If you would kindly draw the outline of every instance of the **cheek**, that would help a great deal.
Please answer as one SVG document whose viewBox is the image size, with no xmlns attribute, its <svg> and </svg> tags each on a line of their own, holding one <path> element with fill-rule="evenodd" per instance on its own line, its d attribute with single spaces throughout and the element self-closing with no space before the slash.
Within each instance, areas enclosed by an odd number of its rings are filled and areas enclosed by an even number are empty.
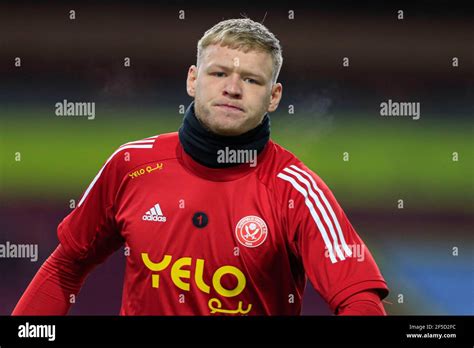
<svg viewBox="0 0 474 348">
<path fill-rule="evenodd" d="M 202 80 L 198 81 L 196 89 L 196 94 L 200 94 L 198 95 L 203 99 L 208 99 L 210 98 L 218 92 L 218 88 L 217 84 L 213 81 L 207 81 L 204 77 Z"/>
<path fill-rule="evenodd" d="M 196 93 L 197 95 L 201 95 L 202 93 L 203 87 L 202 89 L 203 85 L 201 78 L 200 80 L 199 78 L 196 82 Z"/>
<path fill-rule="evenodd" d="M 254 105 L 256 105 L 255 109 L 261 110 L 265 110 L 266 111 L 271 101 L 271 94 L 269 93 L 265 90 L 266 91 L 259 91 L 254 93 Z"/>
</svg>

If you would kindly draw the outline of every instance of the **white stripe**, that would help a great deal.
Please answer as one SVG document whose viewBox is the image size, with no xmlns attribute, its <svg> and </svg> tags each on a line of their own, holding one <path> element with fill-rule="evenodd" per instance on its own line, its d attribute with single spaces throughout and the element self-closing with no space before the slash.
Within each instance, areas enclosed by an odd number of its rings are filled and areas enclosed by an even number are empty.
<svg viewBox="0 0 474 348">
<path fill-rule="evenodd" d="M 121 151 L 126 149 L 137 148 L 151 148 L 154 146 L 152 145 L 131 145 L 129 146 L 121 147 L 114 152 L 108 159 L 104 165 L 95 177 L 88 187 L 77 206 L 80 207 L 101 175 L 105 167 L 116 154 Z"/>
<path fill-rule="evenodd" d="M 294 188 L 302 194 L 305 199 L 305 202 L 309 210 L 311 215 L 317 226 L 320 232 L 327 249 L 328 249 L 331 262 L 336 264 L 337 260 L 334 254 L 333 247 L 328 237 L 325 229 L 317 214 L 311 201 L 309 200 L 307 191 L 296 182 L 293 178 L 281 173 L 280 172 L 277 176 L 282 179 L 291 183 Z"/>
<path fill-rule="evenodd" d="M 154 143 L 159 135 L 155 135 L 157 136 L 154 136 L 142 139 L 143 140 L 132 141 L 121 145 L 120 147 L 121 147 L 134 144 L 152 143 Z"/>
<path fill-rule="evenodd" d="M 341 228 L 338 220 L 332 208 L 323 191 L 319 188 L 311 175 L 292 164 L 290 167 L 300 172 L 309 178 L 309 179 L 313 185 L 313 188 L 318 191 L 331 216 L 333 220 L 339 236 L 341 243 L 346 255 L 351 256 L 352 252 L 348 246 L 346 242 Z"/>
<path fill-rule="evenodd" d="M 157 212 L 154 207 L 150 209 L 151 216 L 152 215 L 156 215 L 154 216 L 158 215 Z"/>
<path fill-rule="evenodd" d="M 158 215 L 162 216 L 163 214 L 159 204 L 155 204 L 155 207 L 154 207 L 156 210 Z"/>
<path fill-rule="evenodd" d="M 148 140 L 142 140 L 129 142 L 120 146 L 121 147 L 122 147 L 135 144 L 143 144 L 154 143 L 156 139 L 152 139 Z"/>
<path fill-rule="evenodd" d="M 285 168 L 284 171 L 291 174 L 296 177 L 299 181 L 305 185 L 310 195 L 315 202 L 318 209 L 321 213 L 324 220 L 329 229 L 331 237 L 332 237 L 334 246 L 337 254 L 341 260 L 345 259 L 344 255 L 341 250 L 338 241 L 333 225 L 319 199 L 312 189 L 311 185 L 310 185 L 309 181 L 304 178 L 296 172 L 288 168 Z"/>
</svg>

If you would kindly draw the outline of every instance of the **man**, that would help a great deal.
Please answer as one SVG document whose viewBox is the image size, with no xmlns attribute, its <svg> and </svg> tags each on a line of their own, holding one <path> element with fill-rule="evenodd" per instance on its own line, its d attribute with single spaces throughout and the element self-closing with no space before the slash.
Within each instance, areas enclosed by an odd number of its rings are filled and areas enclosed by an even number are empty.
<svg viewBox="0 0 474 348">
<path fill-rule="evenodd" d="M 282 95 L 282 85 L 276 81 L 282 64 L 281 48 L 278 40 L 261 24 L 248 19 L 233 19 L 219 23 L 205 33 L 198 44 L 197 64 L 188 68 L 187 93 L 195 99 L 188 108 L 179 132 L 156 136 L 122 145 L 110 157 L 84 193 L 77 207 L 58 227 L 59 246 L 43 265 L 15 308 L 13 314 L 65 315 L 70 307 L 70 298 L 77 295 L 87 274 L 112 253 L 124 245 L 128 251 L 121 315 L 299 315 L 307 276 L 335 313 L 345 315 L 385 315 L 381 301 L 388 293 L 388 288 L 372 257 L 324 182 L 292 154 L 270 140 L 270 122 L 268 114 L 276 110 Z"/>
</svg>

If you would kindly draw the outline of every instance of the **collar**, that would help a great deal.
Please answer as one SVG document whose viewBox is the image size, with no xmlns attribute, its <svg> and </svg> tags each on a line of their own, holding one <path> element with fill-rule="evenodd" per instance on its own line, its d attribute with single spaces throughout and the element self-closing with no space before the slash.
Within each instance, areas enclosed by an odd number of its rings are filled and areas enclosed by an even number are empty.
<svg viewBox="0 0 474 348">
<path fill-rule="evenodd" d="M 269 157 L 268 155 L 272 144 L 270 137 L 270 122 L 268 114 L 266 114 L 261 124 L 255 128 L 239 136 L 223 136 L 215 134 L 206 129 L 197 118 L 194 112 L 194 102 L 192 102 L 186 111 L 181 128 L 178 133 L 180 142 L 176 149 L 176 154 L 179 161 L 186 169 L 196 175 L 208 180 L 217 181 L 230 181 L 238 179 L 251 173 Z M 227 155 L 233 152 L 235 155 L 238 150 L 247 150 L 255 156 L 252 163 L 244 163 L 237 161 L 222 161 L 219 155 Z M 226 159 L 231 159 L 228 155 Z"/>
<path fill-rule="evenodd" d="M 268 114 L 265 115 L 261 124 L 245 133 L 237 136 L 224 136 L 213 133 L 204 127 L 195 115 L 194 102 L 192 102 L 186 110 L 182 125 L 179 130 L 179 140 L 184 150 L 193 160 L 202 165 L 209 168 L 226 168 L 240 166 L 243 158 L 231 158 L 231 154 L 245 153 L 240 150 L 244 150 L 247 155 L 247 160 L 255 158 L 263 151 L 270 138 L 270 120 Z M 244 165 L 250 166 L 250 163 L 244 163 Z"/>
</svg>

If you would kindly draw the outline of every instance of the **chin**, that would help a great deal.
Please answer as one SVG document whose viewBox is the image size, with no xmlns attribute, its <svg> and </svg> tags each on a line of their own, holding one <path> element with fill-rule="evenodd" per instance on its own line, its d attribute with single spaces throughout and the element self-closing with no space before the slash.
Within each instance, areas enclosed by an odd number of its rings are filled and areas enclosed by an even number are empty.
<svg viewBox="0 0 474 348">
<path fill-rule="evenodd" d="M 226 116 L 217 116 L 211 124 L 208 124 L 208 128 L 213 132 L 217 134 L 224 135 L 238 135 L 244 133 L 243 128 L 244 128 L 242 123 L 240 120 L 232 119 Z"/>
</svg>

